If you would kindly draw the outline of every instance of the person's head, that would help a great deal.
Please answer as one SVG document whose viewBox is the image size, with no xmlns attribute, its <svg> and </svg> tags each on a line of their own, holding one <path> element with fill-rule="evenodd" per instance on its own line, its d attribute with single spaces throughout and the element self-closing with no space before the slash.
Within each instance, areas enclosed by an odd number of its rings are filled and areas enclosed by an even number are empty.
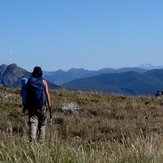
<svg viewBox="0 0 163 163">
<path fill-rule="evenodd" d="M 31 77 L 42 77 L 42 71 L 41 67 L 37 66 L 35 67 L 34 67 L 33 71 L 31 75 L 33 76 Z"/>
</svg>

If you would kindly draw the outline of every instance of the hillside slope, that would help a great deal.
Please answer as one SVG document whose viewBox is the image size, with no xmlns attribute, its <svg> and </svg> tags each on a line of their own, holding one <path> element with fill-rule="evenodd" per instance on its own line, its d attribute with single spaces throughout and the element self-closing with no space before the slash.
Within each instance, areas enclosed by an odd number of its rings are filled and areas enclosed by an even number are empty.
<svg viewBox="0 0 163 163">
<path fill-rule="evenodd" d="M 114 93 L 128 95 L 155 95 L 156 91 L 159 90 L 163 90 L 163 69 L 161 70 L 152 70 L 144 73 L 128 72 L 116 74 L 115 73 L 109 74 L 104 74 L 93 77 L 86 78 L 82 79 L 78 79 L 68 83 L 64 84 L 63 87 L 76 90 L 95 91 L 109 93 Z"/>
<path fill-rule="evenodd" d="M 2 64 L 0 67 L 0 85 L 4 86 L 5 87 L 12 87 L 17 88 L 21 87 L 21 79 L 25 77 L 30 77 L 31 73 L 22 68 L 17 66 L 16 64 L 12 64 L 8 65 Z M 56 89 L 60 87 L 56 85 L 48 81 L 47 80 L 50 89 Z"/>
</svg>

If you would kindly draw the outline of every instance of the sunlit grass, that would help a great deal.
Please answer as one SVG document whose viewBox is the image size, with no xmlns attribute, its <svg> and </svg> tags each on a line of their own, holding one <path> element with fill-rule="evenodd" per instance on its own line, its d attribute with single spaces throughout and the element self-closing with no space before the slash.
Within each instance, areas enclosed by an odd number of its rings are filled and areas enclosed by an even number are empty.
<svg viewBox="0 0 163 163">
<path fill-rule="evenodd" d="M 136 162 L 145 163 L 162 162 L 163 156 L 163 130 L 162 119 L 163 115 L 162 108 L 163 104 L 162 100 L 154 97 L 140 96 L 134 97 L 118 95 L 78 91 L 78 92 L 69 91 L 64 89 L 58 90 L 50 90 L 53 108 L 53 124 L 52 133 L 50 133 L 50 128 L 49 113 L 48 115 L 46 133 L 46 138 L 45 142 L 41 144 L 38 142 L 29 142 L 28 135 L 28 115 L 22 114 L 21 99 L 19 93 L 20 89 L 6 89 L 2 87 L 0 90 L 0 162 L 7 162 L 15 163 L 19 162 L 30 163 L 44 162 L 53 163 L 120 163 L 125 162 L 138 163 Z M 12 95 L 6 98 L 6 94 L 11 94 Z"/>
<path fill-rule="evenodd" d="M 52 162 L 63 163 L 75 162 L 84 163 L 93 163 L 91 162 L 98 163 L 109 162 L 113 163 L 130 162 L 135 163 L 140 162 L 144 163 L 157 162 L 161 162 L 163 157 L 162 142 L 162 137 L 160 136 L 155 139 L 146 139 L 143 137 L 133 136 L 136 137 L 132 140 L 123 140 L 121 144 L 115 140 L 115 143 L 107 142 L 100 142 L 93 144 L 84 142 L 68 141 L 64 141 L 56 136 L 50 144 L 47 140 L 44 144 L 39 144 L 38 142 L 30 143 L 27 141 L 13 137 L 6 137 L 0 141 L 0 161 L 5 162 L 31 162 L 29 163 L 43 162 L 54 163 Z"/>
</svg>

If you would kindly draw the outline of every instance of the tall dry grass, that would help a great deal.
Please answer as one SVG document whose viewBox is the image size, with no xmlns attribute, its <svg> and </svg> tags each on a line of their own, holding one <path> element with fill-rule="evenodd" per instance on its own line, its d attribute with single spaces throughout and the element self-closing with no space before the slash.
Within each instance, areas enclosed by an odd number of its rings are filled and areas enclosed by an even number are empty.
<svg viewBox="0 0 163 163">
<path fill-rule="evenodd" d="M 31 144 L 28 140 L 28 124 L 27 126 L 28 117 L 22 114 L 20 91 L 19 89 L 10 89 L 0 88 L 0 162 L 28 162 L 33 163 L 37 162 L 78 163 L 120 163 L 125 162 L 138 163 L 136 162 L 145 163 L 162 162 L 163 156 L 162 144 L 163 140 L 162 131 L 163 127 L 162 122 L 163 113 L 162 112 L 163 103 L 161 99 L 153 97 L 141 96 L 134 97 L 111 94 L 95 93 L 91 92 L 71 91 L 65 89 L 57 90 L 50 90 L 53 107 L 53 129 L 52 138 L 50 135 L 50 123 L 48 117 L 46 132 L 46 141 L 42 144 L 36 142 Z M 6 98 L 5 94 L 12 94 Z"/>
</svg>

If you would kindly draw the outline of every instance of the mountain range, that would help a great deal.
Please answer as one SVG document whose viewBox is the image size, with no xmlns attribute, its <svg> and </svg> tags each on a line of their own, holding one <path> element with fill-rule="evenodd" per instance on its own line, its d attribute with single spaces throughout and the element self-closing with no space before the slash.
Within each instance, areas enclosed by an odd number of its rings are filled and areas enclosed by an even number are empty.
<svg viewBox="0 0 163 163">
<path fill-rule="evenodd" d="M 117 69 L 109 68 L 105 68 L 98 70 L 86 70 L 81 68 L 75 69 L 77 68 L 73 68 L 67 71 L 60 70 L 48 72 L 49 71 L 44 71 L 44 78 L 45 78 L 53 83 L 57 85 L 62 85 L 76 79 L 87 78 L 87 77 L 91 77 L 102 74 L 115 73 L 131 72 L 132 71 L 140 73 L 143 73 L 150 70 L 155 69 L 162 69 L 163 67 L 163 66 L 153 66 L 149 64 L 142 64 L 136 67 L 125 67 Z"/>
<path fill-rule="evenodd" d="M 103 92 L 108 93 L 113 93 L 127 95 L 150 95 L 154 96 L 157 91 L 162 91 L 163 89 L 163 69 L 157 70 L 159 69 L 155 69 L 155 70 L 146 71 L 145 73 L 138 73 L 133 71 L 129 72 L 119 73 L 113 73 L 103 74 L 92 77 L 80 79 L 77 79 L 63 85 L 61 86 L 71 89 L 75 90 Z"/>
<path fill-rule="evenodd" d="M 22 68 L 17 66 L 17 65 L 13 63 L 13 64 L 8 65 L 4 64 L 3 63 L 0 67 L 0 85 L 4 86 L 5 87 L 12 87 L 16 88 L 21 87 L 21 80 L 22 78 L 26 78 L 30 77 L 31 73 Z M 49 86 L 49 88 L 54 89 L 56 89 L 60 87 L 56 85 L 49 81 L 47 81 Z"/>
<path fill-rule="evenodd" d="M 50 81 L 56 84 L 57 85 L 62 85 L 71 81 L 77 79 L 85 78 L 99 75 L 103 74 L 114 73 L 120 73 L 133 71 L 136 72 L 143 73 L 147 71 L 149 71 L 148 70 L 140 68 L 133 68 L 128 67 L 124 68 L 116 69 L 110 68 L 106 68 L 102 69 L 95 71 L 97 70 L 91 70 L 91 71 L 83 69 L 82 68 L 78 69 L 73 68 L 67 71 L 60 70 L 53 72 L 45 72 L 44 78 L 45 78 Z"/>
<path fill-rule="evenodd" d="M 53 72 L 44 72 L 43 78 L 47 80 L 50 89 L 57 89 L 62 87 L 75 90 L 90 91 L 121 94 L 126 95 L 155 95 L 156 91 L 160 90 L 161 92 L 163 89 L 163 70 L 161 66 L 156 69 L 150 65 L 145 65 L 145 67 L 141 66 L 142 67 L 128 67 L 117 69 L 110 68 L 106 68 L 95 71 L 91 71 L 83 69 L 77 69 L 73 68 L 67 71 L 60 70 Z M 21 87 L 21 78 L 25 77 L 29 77 L 31 73 L 20 67 L 15 64 L 8 65 L 2 64 L 0 67 L 0 84 L 5 87 Z"/>
</svg>

